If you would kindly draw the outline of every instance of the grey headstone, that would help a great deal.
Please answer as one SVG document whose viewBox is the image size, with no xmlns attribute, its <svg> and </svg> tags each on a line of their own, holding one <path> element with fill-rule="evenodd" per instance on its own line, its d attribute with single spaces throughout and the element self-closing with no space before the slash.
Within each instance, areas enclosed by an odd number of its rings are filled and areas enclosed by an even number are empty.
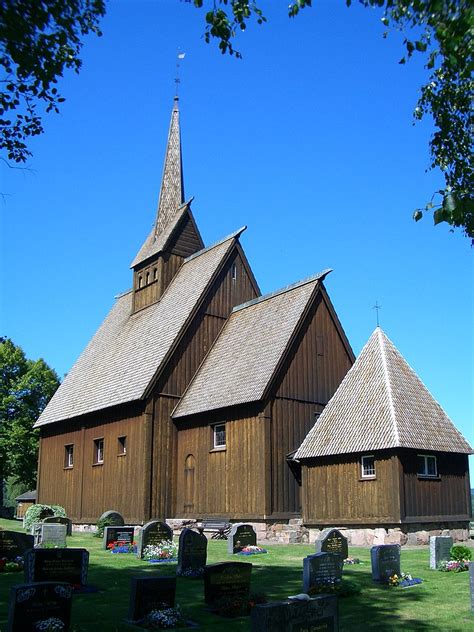
<svg viewBox="0 0 474 632">
<path fill-rule="evenodd" d="M 43 523 L 51 523 L 62 524 L 66 526 L 67 530 L 67 536 L 71 536 L 72 534 L 72 522 L 69 518 L 61 516 L 49 516 L 49 517 L 44 518 Z"/>
<path fill-rule="evenodd" d="M 103 520 L 107 519 L 110 526 L 122 526 L 126 524 L 123 517 L 118 511 L 110 510 L 105 512 L 101 515 L 99 520 Z"/>
<path fill-rule="evenodd" d="M 66 545 L 66 540 L 67 526 L 63 524 L 52 524 L 43 522 L 34 524 L 33 532 L 35 541 L 35 546 L 48 546 L 60 548 L 64 548 Z"/>
<path fill-rule="evenodd" d="M 53 617 L 60 620 L 64 627 L 64 632 L 68 632 L 70 628 L 72 597 L 72 587 L 69 583 L 51 582 L 39 582 L 12 586 L 10 592 L 7 632 L 37 632 L 37 623 Z"/>
<path fill-rule="evenodd" d="M 199 573 L 203 574 L 207 559 L 207 546 L 208 542 L 206 536 L 193 530 L 185 528 L 181 531 L 179 539 L 178 562 L 177 575 L 181 575 L 188 571 Z"/>
<path fill-rule="evenodd" d="M 336 553 L 316 553 L 303 559 L 303 592 L 307 592 L 313 587 L 332 583 L 342 578 L 343 566 L 343 560 L 342 556 Z"/>
<path fill-rule="evenodd" d="M 87 580 L 89 557 L 89 553 L 86 549 L 78 548 L 65 548 L 61 549 L 55 548 L 35 548 L 26 552 L 24 558 L 24 577 L 25 583 L 38 582 L 66 582 L 78 586 L 86 586 Z"/>
<path fill-rule="evenodd" d="M 170 607 L 174 607 L 175 603 L 176 585 L 176 577 L 132 577 L 131 582 L 130 603 L 128 617 L 130 621 L 137 621 L 145 617 L 153 610 L 158 610 Z"/>
<path fill-rule="evenodd" d="M 389 578 L 395 574 L 400 576 L 400 545 L 379 545 L 371 548 L 372 579 L 377 582 L 388 583 Z"/>
<path fill-rule="evenodd" d="M 342 556 L 342 560 L 348 558 L 348 542 L 346 537 L 338 530 L 334 528 L 326 528 L 318 536 L 315 542 L 316 549 L 316 553 L 325 552 L 332 553 L 336 553 Z"/>
<path fill-rule="evenodd" d="M 110 546 L 109 545 L 115 542 L 125 545 L 131 545 L 134 540 L 134 526 L 108 526 L 104 528 L 103 548 L 106 549 Z"/>
<path fill-rule="evenodd" d="M 252 563 L 228 562 L 206 565 L 204 573 L 204 595 L 206 603 L 211 604 L 222 597 L 234 597 L 240 599 L 248 599 L 250 592 L 250 587 Z"/>
<path fill-rule="evenodd" d="M 256 532 L 250 524 L 240 523 L 233 524 L 230 532 L 227 538 L 228 546 L 228 553 L 232 554 L 237 553 L 242 550 L 245 546 L 252 545 L 257 545 L 257 541 Z"/>
<path fill-rule="evenodd" d="M 430 539 L 430 569 L 437 569 L 441 562 L 450 560 L 450 550 L 453 545 L 453 538 L 450 536 L 432 536 Z"/>
<path fill-rule="evenodd" d="M 145 524 L 139 531 L 137 545 L 137 557 L 142 558 L 145 547 L 151 545 L 158 545 L 165 541 L 173 541 L 173 531 L 166 523 L 154 520 Z"/>
<path fill-rule="evenodd" d="M 9 560 L 13 560 L 19 556 L 23 556 L 26 551 L 34 547 L 34 537 L 31 535 L 8 530 L 0 530 L 0 558 L 5 558 Z"/>
<path fill-rule="evenodd" d="M 251 632 L 338 632 L 339 628 L 338 621 L 338 610 L 337 597 L 333 595 L 322 595 L 307 601 L 288 600 L 257 605 L 251 610 Z"/>
</svg>

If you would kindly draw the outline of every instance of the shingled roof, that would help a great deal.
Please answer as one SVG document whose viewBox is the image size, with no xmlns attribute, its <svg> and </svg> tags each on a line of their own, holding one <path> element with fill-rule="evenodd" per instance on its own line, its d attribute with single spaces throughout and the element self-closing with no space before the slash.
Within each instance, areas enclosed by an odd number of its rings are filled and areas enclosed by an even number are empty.
<svg viewBox="0 0 474 632">
<path fill-rule="evenodd" d="M 193 255 L 184 262 L 158 303 L 132 314 L 132 291 L 119 297 L 103 323 L 78 359 L 41 415 L 35 425 L 40 426 L 120 404 L 140 399 L 170 350 L 177 339 L 221 264 L 243 229 L 242 228 L 220 242 Z"/>
<path fill-rule="evenodd" d="M 383 331 L 378 326 L 328 404 L 296 453 L 294 459 L 302 459 L 339 454 L 370 451 L 399 447 L 423 450 L 463 453 L 471 453 L 472 449 L 437 402 Z"/>
<path fill-rule="evenodd" d="M 256 401 L 261 399 L 291 339 L 318 282 L 323 280 L 330 270 L 326 270 L 316 276 L 273 293 L 248 302 L 234 309 L 211 350 L 190 384 L 172 416 L 176 418 L 238 404 Z"/>
</svg>

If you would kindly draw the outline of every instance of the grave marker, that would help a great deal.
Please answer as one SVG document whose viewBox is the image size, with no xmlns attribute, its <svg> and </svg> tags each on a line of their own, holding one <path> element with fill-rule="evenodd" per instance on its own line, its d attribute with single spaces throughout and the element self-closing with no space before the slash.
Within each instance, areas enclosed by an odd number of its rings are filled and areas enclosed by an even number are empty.
<svg viewBox="0 0 474 632">
<path fill-rule="evenodd" d="M 62 548 L 66 547 L 66 539 L 67 527 L 63 524 L 52 524 L 43 522 L 41 523 L 37 523 L 33 525 L 34 546 L 43 546 L 45 545 L 53 547 Z"/>
<path fill-rule="evenodd" d="M 158 610 L 170 607 L 174 607 L 175 603 L 176 585 L 176 577 L 131 577 L 131 586 L 129 612 L 128 617 L 130 621 L 137 621 L 144 618 L 153 610 Z"/>
<path fill-rule="evenodd" d="M 207 546 L 208 542 L 206 536 L 193 530 L 185 528 L 181 532 L 179 539 L 178 562 L 177 575 L 186 575 L 187 571 L 191 576 L 193 573 L 197 575 L 203 574 L 207 559 Z"/>
<path fill-rule="evenodd" d="M 430 539 L 430 569 L 436 570 L 440 564 L 442 562 L 450 560 L 450 550 L 453 545 L 453 538 L 449 536 L 432 536 Z"/>
<path fill-rule="evenodd" d="M 373 581 L 384 583 L 388 583 L 389 578 L 395 574 L 400 577 L 400 545 L 379 545 L 371 548 L 372 577 Z"/>
<path fill-rule="evenodd" d="M 137 548 L 137 557 L 142 558 L 143 556 L 143 552 L 146 546 L 157 546 L 166 541 L 173 541 L 173 531 L 166 523 L 154 520 L 148 522 L 139 530 Z"/>
<path fill-rule="evenodd" d="M 34 544 L 34 537 L 31 535 L 8 530 L 0 530 L 0 558 L 6 558 L 10 561 L 14 561 L 16 557 L 24 555 L 27 550 L 33 548 Z"/>
<path fill-rule="evenodd" d="M 348 557 L 348 542 L 346 537 L 338 530 L 334 528 L 329 528 L 322 531 L 317 538 L 315 543 L 316 547 L 316 553 L 326 552 L 329 553 L 336 553 L 342 556 L 343 561 Z"/>
<path fill-rule="evenodd" d="M 256 605 L 251 612 L 251 632 L 337 632 L 339 628 L 338 623 L 338 614 L 337 597 L 333 595 L 320 595 L 308 601 L 289 600 Z"/>
<path fill-rule="evenodd" d="M 7 632 L 37 632 L 37 626 L 39 622 L 52 618 L 58 619 L 63 625 L 63 632 L 68 632 L 70 627 L 72 596 L 72 587 L 69 583 L 49 582 L 39 582 L 41 583 L 25 584 L 12 586 L 10 592 Z"/>
<path fill-rule="evenodd" d="M 323 553 L 314 554 L 303 559 L 303 592 L 308 592 L 312 587 L 331 583 L 342 578 L 343 566 L 343 558 L 338 553 Z"/>
<path fill-rule="evenodd" d="M 252 563 L 228 562 L 206 565 L 204 573 L 204 596 L 206 604 L 212 604 L 222 597 L 233 597 L 244 600 L 248 599 L 250 591 L 250 584 L 252 567 Z"/>
<path fill-rule="evenodd" d="M 78 548 L 47 549 L 36 548 L 26 552 L 24 559 L 24 575 L 25 583 L 38 582 L 67 582 L 77 586 L 84 586 L 87 582 L 87 578 L 89 558 L 89 553 L 86 549 Z"/>
<path fill-rule="evenodd" d="M 108 520 L 110 526 L 122 526 L 126 524 L 123 517 L 118 511 L 110 510 L 105 512 L 101 515 L 99 519 L 100 521 L 104 520 Z"/>
<path fill-rule="evenodd" d="M 242 550 L 245 546 L 252 545 L 257 545 L 256 532 L 250 524 L 240 523 L 238 524 L 233 524 L 230 532 L 227 538 L 228 546 L 228 553 L 235 554 Z"/>
<path fill-rule="evenodd" d="M 115 542 L 122 545 L 131 545 L 134 540 L 134 526 L 108 526 L 104 528 L 104 534 L 103 543 L 104 549 L 108 549 L 109 545 Z"/>
<path fill-rule="evenodd" d="M 67 530 L 66 535 L 71 537 L 72 533 L 72 522 L 69 518 L 61 516 L 48 516 L 41 522 L 46 523 L 61 524 L 65 525 Z"/>
</svg>

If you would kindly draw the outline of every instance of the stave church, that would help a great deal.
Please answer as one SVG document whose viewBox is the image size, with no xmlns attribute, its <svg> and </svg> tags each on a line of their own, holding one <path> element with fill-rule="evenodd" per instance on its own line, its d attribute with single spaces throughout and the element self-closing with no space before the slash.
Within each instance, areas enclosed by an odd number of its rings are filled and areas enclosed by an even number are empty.
<svg viewBox="0 0 474 632">
<path fill-rule="evenodd" d="M 465 528 L 470 515 L 468 456 L 471 448 L 382 331 L 377 328 L 357 361 L 324 285 L 329 268 L 263 297 L 239 239 L 245 227 L 206 247 L 184 192 L 178 97 L 174 99 L 155 225 L 131 263 L 133 288 L 116 298 L 114 305 L 35 424 L 41 430 L 37 493 L 39 503 L 62 505 L 76 524 L 93 524 L 106 509 L 122 512 L 128 524 L 142 524 L 151 519 L 220 519 L 249 522 L 269 530 L 295 524 L 318 528 L 334 525 L 349 528 L 418 529 Z"/>
</svg>

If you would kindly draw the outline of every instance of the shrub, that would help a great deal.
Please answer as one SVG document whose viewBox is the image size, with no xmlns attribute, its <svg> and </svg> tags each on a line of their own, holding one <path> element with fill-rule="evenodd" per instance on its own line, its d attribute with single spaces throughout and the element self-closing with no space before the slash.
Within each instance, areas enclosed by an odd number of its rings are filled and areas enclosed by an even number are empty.
<svg viewBox="0 0 474 632">
<path fill-rule="evenodd" d="M 33 524 L 41 522 L 45 518 L 51 516 L 67 517 L 65 510 L 62 506 L 55 505 L 33 504 L 27 511 L 24 518 L 24 529 L 29 532 Z"/>
<path fill-rule="evenodd" d="M 97 530 L 95 534 L 94 535 L 95 537 L 102 538 L 104 534 L 105 527 L 110 526 L 111 526 L 113 521 L 109 518 L 108 517 L 104 518 L 99 518 L 96 524 Z"/>
<path fill-rule="evenodd" d="M 450 550 L 450 555 L 452 560 L 459 561 L 470 561 L 472 556 L 471 551 L 468 547 L 461 545 L 454 545 Z"/>
</svg>

